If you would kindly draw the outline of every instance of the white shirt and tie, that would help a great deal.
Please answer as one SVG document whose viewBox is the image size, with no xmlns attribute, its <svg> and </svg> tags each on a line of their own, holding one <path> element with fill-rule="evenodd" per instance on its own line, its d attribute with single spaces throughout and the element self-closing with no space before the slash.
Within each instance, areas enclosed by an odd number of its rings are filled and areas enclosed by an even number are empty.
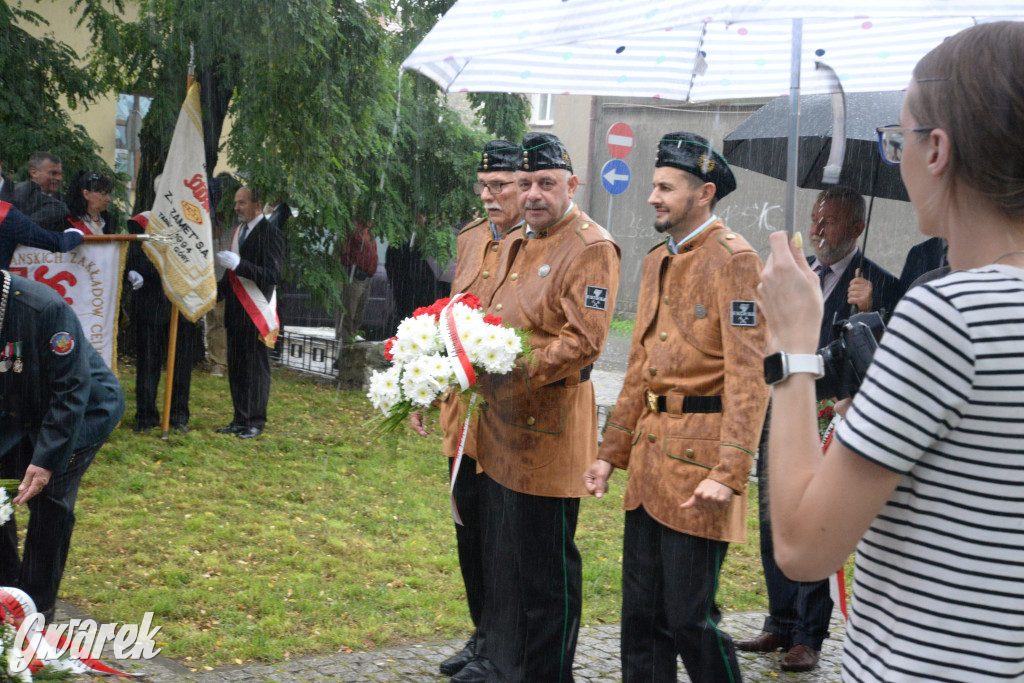
<svg viewBox="0 0 1024 683">
<path fill-rule="evenodd" d="M 812 257 L 810 265 L 821 281 L 823 300 L 827 300 L 849 266 L 859 251 L 859 248 L 854 248 L 845 256 L 839 261 L 828 266 L 824 266 L 816 257 Z"/>
</svg>

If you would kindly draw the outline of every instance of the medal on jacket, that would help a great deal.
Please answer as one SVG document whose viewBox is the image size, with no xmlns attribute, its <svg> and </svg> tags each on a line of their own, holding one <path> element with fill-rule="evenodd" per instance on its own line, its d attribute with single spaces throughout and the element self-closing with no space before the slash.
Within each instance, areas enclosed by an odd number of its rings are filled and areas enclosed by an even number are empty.
<svg viewBox="0 0 1024 683">
<path fill-rule="evenodd" d="M 19 342 L 14 342 L 14 352 L 15 358 L 13 362 L 13 369 L 15 373 L 21 373 L 23 370 L 23 362 L 21 357 L 21 353 L 22 341 L 17 341 Z"/>
<path fill-rule="evenodd" d="M 8 343 L 5 347 L 2 356 L 0 356 L 0 373 L 8 371 L 13 363 L 12 359 L 13 353 L 13 343 Z"/>
</svg>

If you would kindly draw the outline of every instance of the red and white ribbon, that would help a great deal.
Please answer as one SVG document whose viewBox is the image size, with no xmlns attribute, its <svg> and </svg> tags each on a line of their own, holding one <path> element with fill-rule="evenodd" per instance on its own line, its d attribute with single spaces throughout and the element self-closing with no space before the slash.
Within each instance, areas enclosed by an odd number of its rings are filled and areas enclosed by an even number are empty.
<svg viewBox="0 0 1024 683">
<path fill-rule="evenodd" d="M 439 320 L 448 358 L 461 389 L 464 391 L 476 381 L 476 375 L 459 335 L 454 317 L 454 304 L 464 297 L 466 293 L 460 293 L 453 297 L 442 310 Z"/>
<path fill-rule="evenodd" d="M 29 663 L 29 669 L 33 674 L 46 666 L 58 671 L 69 670 L 75 673 L 93 673 L 131 677 L 135 675 L 112 668 L 91 657 L 88 652 L 78 647 L 62 632 L 42 629 L 43 621 L 37 610 L 33 600 L 22 590 L 11 587 L 0 587 L 0 622 L 9 624 L 16 629 L 26 628 L 24 641 L 23 656 Z"/>
<path fill-rule="evenodd" d="M 439 320 L 447 352 L 447 356 L 462 391 L 467 390 L 476 380 L 476 375 L 459 335 L 454 315 L 454 304 L 464 297 L 466 293 L 461 293 L 454 296 L 442 310 Z M 450 483 L 450 499 L 453 518 L 456 524 L 463 525 L 454 496 L 454 490 L 458 473 L 463 459 L 464 449 L 476 394 L 474 393 L 470 399 L 469 408 L 461 432 L 457 452 L 452 467 Z"/>
</svg>

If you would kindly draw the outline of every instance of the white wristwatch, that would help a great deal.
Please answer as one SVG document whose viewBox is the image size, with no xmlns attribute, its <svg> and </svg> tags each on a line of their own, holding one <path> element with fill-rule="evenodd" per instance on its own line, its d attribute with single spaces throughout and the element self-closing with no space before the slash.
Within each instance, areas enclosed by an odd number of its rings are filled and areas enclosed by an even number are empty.
<svg viewBox="0 0 1024 683">
<path fill-rule="evenodd" d="M 766 384 L 773 385 L 783 382 L 791 375 L 797 373 L 806 373 L 813 374 L 816 380 L 824 375 L 823 358 L 817 354 L 791 354 L 780 351 L 769 355 L 764 358 L 764 374 Z"/>
</svg>

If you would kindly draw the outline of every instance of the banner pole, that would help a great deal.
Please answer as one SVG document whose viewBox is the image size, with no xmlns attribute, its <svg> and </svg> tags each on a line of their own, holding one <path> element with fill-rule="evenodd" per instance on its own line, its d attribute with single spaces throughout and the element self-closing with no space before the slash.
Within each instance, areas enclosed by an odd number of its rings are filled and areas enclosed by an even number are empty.
<svg viewBox="0 0 1024 683">
<path fill-rule="evenodd" d="M 176 346 L 179 316 L 179 311 L 177 307 L 172 305 L 169 328 L 168 351 L 166 366 L 164 398 L 162 416 L 162 439 L 168 440 L 170 426 L 170 415 L 173 392 L 173 383 L 176 354 Z"/>
</svg>

